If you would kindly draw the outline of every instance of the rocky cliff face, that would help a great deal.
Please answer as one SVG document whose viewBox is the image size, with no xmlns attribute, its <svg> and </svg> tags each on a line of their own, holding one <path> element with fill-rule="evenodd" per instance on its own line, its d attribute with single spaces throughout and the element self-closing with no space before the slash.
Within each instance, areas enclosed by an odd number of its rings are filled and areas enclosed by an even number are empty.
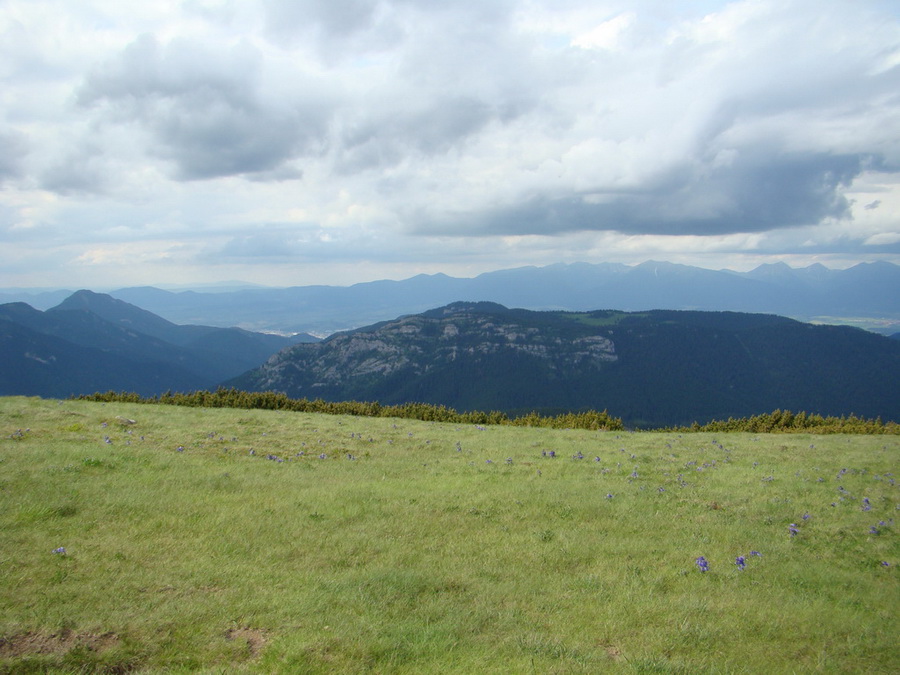
<svg viewBox="0 0 900 675">
<path fill-rule="evenodd" d="M 369 381 L 372 377 L 387 378 L 402 374 L 412 377 L 420 377 L 464 361 L 470 363 L 498 356 L 517 361 L 526 360 L 541 364 L 547 371 L 561 375 L 570 370 L 582 371 L 598 368 L 617 360 L 615 345 L 609 337 L 593 334 L 589 327 L 573 323 L 569 331 L 551 330 L 534 324 L 533 318 L 542 316 L 536 313 L 523 316 L 487 303 L 457 303 L 429 313 L 402 318 L 357 331 L 337 334 L 318 344 L 299 345 L 276 354 L 254 375 L 256 388 L 286 389 L 294 395 L 315 395 L 315 389 L 352 386 L 353 382 Z"/>
</svg>

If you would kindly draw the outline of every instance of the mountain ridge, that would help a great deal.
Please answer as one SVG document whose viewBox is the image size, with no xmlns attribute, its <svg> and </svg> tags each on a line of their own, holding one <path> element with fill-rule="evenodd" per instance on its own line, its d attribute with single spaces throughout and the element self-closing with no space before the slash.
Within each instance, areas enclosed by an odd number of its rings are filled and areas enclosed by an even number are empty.
<svg viewBox="0 0 900 675">
<path fill-rule="evenodd" d="M 281 391 L 291 397 L 331 400 L 373 400 L 386 405 L 418 401 L 462 410 L 495 410 L 522 415 L 534 410 L 544 414 L 591 409 L 606 410 L 633 426 L 658 427 L 753 415 L 779 408 L 829 415 L 856 414 L 900 420 L 900 344 L 895 340 L 850 327 L 812 325 L 771 314 L 658 310 L 632 313 L 610 310 L 568 312 L 510 309 L 495 303 L 460 302 L 333 335 L 318 343 L 288 347 L 269 359 L 265 364 L 226 383 L 241 389 Z"/>
<path fill-rule="evenodd" d="M 84 290 L 74 293 L 56 306 L 42 312 L 25 303 L 0 304 L 0 356 L 4 365 L 0 372 L 0 394 L 66 396 L 106 389 L 127 390 L 146 395 L 159 394 L 169 389 L 184 390 L 208 388 L 259 364 L 281 348 L 312 337 L 304 336 L 285 337 L 253 333 L 235 328 L 177 325 L 140 308 L 107 295 Z"/>
<path fill-rule="evenodd" d="M 884 261 L 864 263 L 845 269 L 830 269 L 818 263 L 802 268 L 793 268 L 782 262 L 761 264 L 751 271 L 715 270 L 668 262 L 651 260 L 632 266 L 619 263 L 557 263 L 541 267 L 527 266 L 490 271 L 467 279 L 440 274 L 421 274 L 402 280 L 379 280 L 343 286 L 324 285 L 167 290 L 150 286 L 122 288 L 108 292 L 113 297 L 131 303 L 176 324 L 197 324 L 222 327 L 238 326 L 248 330 L 286 334 L 306 332 L 322 336 L 461 300 L 484 300 L 527 309 L 581 311 L 602 307 L 633 311 L 664 309 L 773 313 L 805 321 L 857 325 L 886 335 L 900 331 L 900 266 Z M 0 301 L 22 301 L 46 309 L 61 301 L 60 292 L 37 294 L 0 289 Z"/>
<path fill-rule="evenodd" d="M 526 266 L 484 273 L 472 278 L 421 274 L 401 281 L 383 280 L 345 286 L 300 286 L 276 289 L 254 289 L 221 294 L 181 293 L 167 295 L 164 302 L 125 288 L 111 294 L 178 322 L 201 321 L 214 326 L 224 317 L 251 328 L 309 332 L 323 336 L 462 300 L 498 302 L 506 306 L 538 310 L 590 311 L 599 307 L 633 311 L 668 309 L 770 313 L 807 321 L 817 319 L 829 324 L 837 318 L 866 320 L 865 326 L 888 334 L 900 327 L 900 266 L 889 263 L 864 263 L 845 270 L 832 270 L 816 265 L 800 269 L 778 267 L 780 274 L 767 273 L 762 265 L 749 273 L 707 269 L 659 261 L 648 261 L 635 266 L 612 263 L 559 263 L 543 267 Z"/>
</svg>

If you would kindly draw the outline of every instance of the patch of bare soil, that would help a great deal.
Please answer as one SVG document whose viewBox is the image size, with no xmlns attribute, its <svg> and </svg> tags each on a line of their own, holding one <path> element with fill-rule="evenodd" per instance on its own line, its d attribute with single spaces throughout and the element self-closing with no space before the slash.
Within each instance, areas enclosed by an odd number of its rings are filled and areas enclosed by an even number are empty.
<svg viewBox="0 0 900 675">
<path fill-rule="evenodd" d="M 620 661 L 622 657 L 622 654 L 620 650 L 614 646 L 606 646 L 605 649 L 607 654 L 609 658 L 615 661 Z"/>
<path fill-rule="evenodd" d="M 227 631 L 225 635 L 227 639 L 245 642 L 249 651 L 250 658 L 254 658 L 258 656 L 267 641 L 265 631 L 259 629 L 243 628 L 234 628 Z"/>
<path fill-rule="evenodd" d="M 114 633 L 95 634 L 81 633 L 66 630 L 58 633 L 25 632 L 10 636 L 0 637 L 0 657 L 18 657 L 33 654 L 59 654 L 67 652 L 76 647 L 82 647 L 94 652 L 101 652 L 115 645 L 118 641 L 118 636 Z"/>
</svg>

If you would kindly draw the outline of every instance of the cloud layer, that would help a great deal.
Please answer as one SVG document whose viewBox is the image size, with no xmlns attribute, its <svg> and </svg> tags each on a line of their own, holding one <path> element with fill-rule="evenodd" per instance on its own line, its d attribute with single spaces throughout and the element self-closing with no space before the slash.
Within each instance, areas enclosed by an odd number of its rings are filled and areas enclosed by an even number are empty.
<svg viewBox="0 0 900 675">
<path fill-rule="evenodd" d="M 655 255 L 699 263 L 704 257 L 744 264 L 774 254 L 801 261 L 820 255 L 839 263 L 900 256 L 900 14 L 889 1 L 758 0 L 693 2 L 550 0 L 438 3 L 425 0 L 176 0 L 126 7 L 103 0 L 6 0 L 0 4 L 0 199 L 1 262 L 10 273 L 6 285 L 38 277 L 42 267 L 109 283 L 160 282 L 163 272 L 198 281 L 232 273 L 265 281 L 262 263 L 285 275 L 270 282 L 310 283 L 297 269 L 314 267 L 327 283 L 342 283 L 348 267 L 385 277 L 420 271 L 456 271 L 580 259 L 641 260 Z"/>
</svg>

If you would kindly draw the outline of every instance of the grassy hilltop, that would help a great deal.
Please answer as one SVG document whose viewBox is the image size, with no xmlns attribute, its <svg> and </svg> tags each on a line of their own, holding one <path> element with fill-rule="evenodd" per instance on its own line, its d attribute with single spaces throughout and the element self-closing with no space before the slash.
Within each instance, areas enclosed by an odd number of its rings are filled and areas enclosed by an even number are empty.
<svg viewBox="0 0 900 675">
<path fill-rule="evenodd" d="M 0 404 L 0 672 L 405 673 L 543 673 L 666 672 L 676 673 L 897 672 L 900 599 L 897 472 L 900 447 L 898 436 L 635 433 L 468 425 L 299 413 L 2 397 Z"/>
</svg>

